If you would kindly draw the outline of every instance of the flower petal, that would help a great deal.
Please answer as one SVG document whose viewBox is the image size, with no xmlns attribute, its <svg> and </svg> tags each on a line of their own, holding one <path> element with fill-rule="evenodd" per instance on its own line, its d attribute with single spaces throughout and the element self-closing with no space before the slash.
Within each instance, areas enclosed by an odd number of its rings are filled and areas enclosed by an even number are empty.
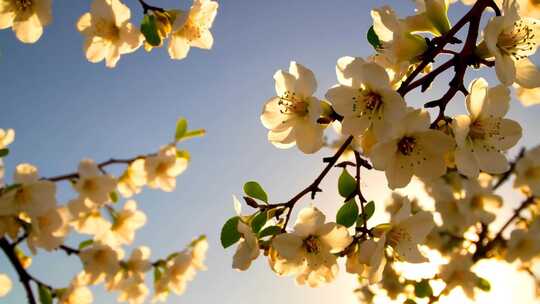
<svg viewBox="0 0 540 304">
<path fill-rule="evenodd" d="M 301 238 L 297 235 L 289 233 L 284 233 L 276 236 L 272 241 L 272 246 L 279 254 L 281 256 L 286 259 L 291 260 L 297 260 L 302 253 L 302 246 L 303 242 Z"/>
<path fill-rule="evenodd" d="M 330 253 L 335 253 L 343 251 L 352 242 L 352 238 L 349 233 L 346 227 L 339 225 L 335 223 L 327 223 L 320 228 L 318 232 L 319 236 L 319 239 L 323 241 L 330 249 Z"/>
<path fill-rule="evenodd" d="M 325 219 L 325 215 L 315 207 L 309 207 L 303 209 L 299 212 L 298 217 L 295 223 L 294 228 L 294 233 L 302 237 L 306 237 L 311 235 L 315 235 L 318 230 L 324 225 Z"/>
<path fill-rule="evenodd" d="M 524 58 L 516 61 L 516 77 L 515 82 L 521 86 L 525 88 L 533 89 L 532 88 L 540 87 L 540 71 L 536 65 L 528 58 Z"/>
</svg>

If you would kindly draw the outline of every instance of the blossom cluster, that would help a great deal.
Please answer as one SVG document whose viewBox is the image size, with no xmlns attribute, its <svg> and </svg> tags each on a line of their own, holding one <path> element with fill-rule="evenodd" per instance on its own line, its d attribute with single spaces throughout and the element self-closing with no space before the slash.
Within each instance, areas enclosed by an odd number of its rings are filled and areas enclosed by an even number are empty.
<svg viewBox="0 0 540 304">
<path fill-rule="evenodd" d="M 85 159 L 80 162 L 77 173 L 48 178 L 40 176 L 36 167 L 25 163 L 17 165 L 11 184 L 0 184 L 0 240 L 6 255 L 15 254 L 18 263 L 24 268 L 29 268 L 33 256 L 43 251 L 63 251 L 80 259 L 82 269 L 65 288 L 52 287 L 30 276 L 30 283 L 36 283 L 41 297 L 45 294 L 61 303 L 93 303 L 93 295 L 88 286 L 102 283 L 107 291 L 118 292 L 118 302 L 144 303 L 150 294 L 146 281 L 146 273 L 154 271 L 154 301 L 165 301 L 170 291 L 179 294 L 184 292 L 187 282 L 193 279 L 197 271 L 205 269 L 204 261 L 208 245 L 206 238 L 202 236 L 196 239 L 184 250 L 172 253 L 167 258 L 150 261 L 151 249 L 145 246 L 135 247 L 128 256 L 125 251 L 126 246 L 133 245 L 137 231 L 147 223 L 147 217 L 133 197 L 145 187 L 169 192 L 175 190 L 177 177 L 187 168 L 190 157 L 188 152 L 177 147 L 180 141 L 204 134 L 203 130 L 188 131 L 186 119 L 179 119 L 173 142 L 162 147 L 155 153 L 119 160 L 115 159 L 99 164 L 90 159 Z M 74 198 L 63 204 L 57 201 L 57 184 L 61 181 L 68 181 L 75 194 Z M 0 142 L 5 156 L 9 151 L 6 146 L 14 140 L 14 130 L 0 130 Z M 0 277 L 0 296 L 4 296 L 11 288 L 11 282 L 3 273 Z M 64 244 L 74 232 L 86 239 L 75 248 Z M 118 178 L 106 171 L 108 165 L 119 164 L 126 166 Z M 21 249 L 24 241 L 30 253 Z"/>
<path fill-rule="evenodd" d="M 131 21 L 131 10 L 119 0 L 94 0 L 91 4 L 90 11 L 82 15 L 77 21 L 76 28 L 85 38 L 83 50 L 88 61 L 95 63 L 105 60 L 106 66 L 110 68 L 114 68 L 122 55 L 132 53 L 144 44 L 146 50 L 150 51 L 154 47 L 161 47 L 164 39 L 169 38 L 168 53 L 172 59 L 180 60 L 186 57 L 191 47 L 206 49 L 211 49 L 213 45 L 213 37 L 210 31 L 218 8 L 218 2 L 210 0 L 194 0 L 191 8 L 187 11 L 176 9 L 167 10 L 149 5 L 142 1 L 145 16 L 139 29 Z M 24 43 L 36 43 L 42 35 L 45 27 L 52 22 L 52 0 L 1 0 L 0 5 L 0 29 L 12 28 L 17 38 Z"/>
<path fill-rule="evenodd" d="M 490 258 L 518 264 L 532 274 L 531 266 L 540 256 L 539 219 L 540 169 L 540 147 L 525 150 L 512 162 L 506 154 L 519 143 L 523 133 L 520 123 L 508 117 L 513 91 L 524 106 L 540 103 L 540 70 L 530 58 L 537 51 L 540 34 L 539 4 L 526 0 L 463 0 L 463 4 L 473 7 L 454 27 L 447 14 L 454 0 L 417 0 L 415 13 L 401 18 L 389 5 L 371 10 L 373 25 L 366 36 L 376 53 L 367 57 L 341 57 L 336 64 L 337 84 L 327 90 L 324 98 L 316 97 L 317 81 L 311 69 L 293 61 L 287 70 L 279 70 L 273 75 L 276 94 L 264 103 L 260 119 L 268 134 L 268 141 L 278 148 L 298 147 L 303 153 L 312 154 L 326 146 L 337 149 L 335 156 L 323 158 L 327 166 L 313 183 L 288 201 L 281 203 L 269 203 L 267 194 L 257 182 L 248 182 L 244 187 L 246 204 L 257 210 L 252 214 L 241 214 L 240 203 L 235 199 L 237 215 L 226 222 L 221 233 L 222 246 L 227 247 L 239 242 L 233 258 L 233 268 L 244 271 L 262 254 L 267 257 L 271 269 L 279 275 L 295 275 L 297 283 L 315 287 L 334 280 L 338 271 L 338 258 L 346 258 L 346 272 L 358 275 L 362 286 L 358 289 L 359 297 L 369 303 L 380 289 L 393 299 L 414 303 L 416 298 L 426 298 L 431 304 L 458 286 L 473 300 L 477 290 L 489 291 L 490 282 L 474 273 L 474 264 L 481 259 Z M 360 169 L 374 169 L 384 172 L 388 187 L 394 191 L 407 186 L 415 179 L 424 184 L 426 192 L 433 200 L 433 206 L 394 192 L 386 209 L 390 216 L 390 222 L 373 225 L 367 222 L 375 210 L 375 202 L 367 200 L 361 192 Z M 293 208 L 309 193 L 313 200 L 321 189 L 320 184 L 332 167 L 342 167 L 343 171 L 338 181 L 338 190 L 344 201 L 332 223 L 322 211 L 313 206 L 300 210 L 292 231 L 288 225 Z M 453 68 L 455 74 L 447 93 L 438 100 L 426 102 L 423 108 L 415 108 L 405 96 L 416 88 L 426 91 L 440 74 Z M 515 188 L 524 195 L 524 200 L 500 231 L 491 226 L 499 216 L 504 199 L 495 191 L 512 177 Z M 434 276 L 419 281 L 409 279 L 394 266 L 401 263 L 428 263 L 425 253 L 436 250 L 445 261 Z M 477 70 L 493 67 L 499 83 L 490 85 L 483 77 L 477 77 L 465 86 L 464 79 L 469 66 Z M 451 116 L 444 111 L 458 93 L 463 93 L 465 110 Z M 465 41 L 456 35 L 468 22 L 469 26 Z M 330 142 L 325 131 L 330 125 L 337 133 Z M 452 58 L 437 66 L 438 55 L 444 53 Z M 444 48 L 449 44 L 462 44 L 462 52 Z M 492 14 L 482 30 L 480 20 L 484 13 Z M 436 295 L 431 287 L 438 282 L 444 286 Z M 348 166 L 356 167 L 356 178 L 348 174 Z M 435 117 L 428 108 L 439 108 Z"/>
</svg>

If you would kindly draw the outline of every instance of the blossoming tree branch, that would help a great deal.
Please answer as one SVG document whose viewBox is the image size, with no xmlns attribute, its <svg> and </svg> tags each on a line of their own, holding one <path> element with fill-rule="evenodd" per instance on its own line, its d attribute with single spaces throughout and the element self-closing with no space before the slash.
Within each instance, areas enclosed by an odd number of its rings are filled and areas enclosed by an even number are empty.
<svg viewBox="0 0 540 304">
<path fill-rule="evenodd" d="M 360 298 L 368 303 L 381 294 L 408 303 L 434 303 L 459 287 L 472 300 L 478 291 L 490 291 L 490 283 L 471 269 L 481 259 L 494 259 L 515 262 L 520 271 L 525 271 L 538 281 L 531 265 L 540 255 L 540 147 L 522 151 L 515 159 L 509 160 L 505 152 L 516 146 L 523 133 L 519 122 L 505 118 L 510 106 L 512 85 L 524 105 L 539 103 L 540 71 L 529 57 L 537 51 L 540 34 L 540 8 L 535 1 L 521 0 L 463 0 L 470 7 L 467 13 L 452 25 L 447 14 L 453 0 L 416 0 L 417 12 L 403 19 L 389 5 L 371 10 L 373 24 L 366 36 L 376 53 L 366 58 L 344 57 L 339 59 L 336 66 L 337 84 L 329 89 L 323 101 L 314 95 L 318 84 L 313 72 L 299 63 L 291 62 L 288 70 L 278 70 L 274 75 L 276 95 L 265 102 L 260 119 L 268 131 L 268 140 L 278 148 L 298 147 L 301 152 L 311 154 L 326 146 L 337 150 L 334 154 L 323 159 L 324 169 L 313 181 L 285 202 L 273 202 L 260 184 L 254 181 L 245 183 L 243 201 L 254 211 L 242 214 L 242 204 L 234 197 L 236 215 L 225 222 L 221 232 L 221 241 L 224 248 L 237 244 L 232 267 L 243 272 L 262 254 L 267 258 L 271 269 L 279 275 L 295 276 L 298 284 L 316 287 L 333 281 L 338 273 L 338 260 L 345 259 L 346 271 L 359 277 L 360 286 L 357 291 Z M 370 220 L 376 208 L 384 206 L 363 194 L 362 185 L 370 182 L 361 176 L 367 169 L 384 171 L 390 190 L 406 187 L 414 177 L 424 183 L 427 192 L 434 200 L 435 210 L 429 210 L 415 199 L 394 192 L 385 209 L 391 216 L 390 222 L 374 223 Z M 337 189 L 343 200 L 334 220 L 316 207 L 317 194 L 323 191 L 321 184 L 331 170 L 341 170 Z M 405 277 L 395 266 L 401 263 L 426 263 L 426 247 L 439 253 L 446 261 L 433 277 L 415 281 Z M 445 93 L 435 100 L 426 101 L 423 108 L 416 109 L 407 104 L 406 97 L 413 90 L 428 91 L 444 72 L 454 74 Z M 511 216 L 497 211 L 505 202 L 495 191 L 511 179 L 524 198 Z M 474 70 L 494 69 L 499 83 L 491 86 L 482 77 L 465 84 L 465 76 Z M 445 112 L 449 102 L 465 103 L 464 112 L 452 117 Z M 300 210 L 293 225 L 291 219 L 293 211 L 304 200 L 313 200 L 312 205 Z M 330 125 L 340 138 L 332 143 L 325 139 L 324 132 Z M 490 19 L 482 30 L 480 22 L 485 15 Z M 502 227 L 492 225 L 496 218 L 503 218 Z"/>
<path fill-rule="evenodd" d="M 99 163 L 89 159 L 82 160 L 76 172 L 50 177 L 42 177 L 35 166 L 25 163 L 17 165 L 10 183 L 4 183 L 4 168 L 2 160 L 10 154 L 8 146 L 14 139 L 16 133 L 11 129 L 0 129 L 0 248 L 14 269 L 26 293 L 28 303 L 93 303 L 93 296 L 89 286 L 103 283 L 107 291 L 118 292 L 118 302 L 143 303 L 148 298 L 149 290 L 146 284 L 146 273 L 153 271 L 154 301 L 166 301 L 170 291 L 179 294 L 184 292 L 187 282 L 193 279 L 197 271 L 205 269 L 204 261 L 208 245 L 205 236 L 197 237 L 184 249 L 161 258 L 152 259 L 150 247 L 142 246 L 135 249 L 126 257 L 124 247 L 133 243 L 137 230 L 146 224 L 146 216 L 132 197 L 141 192 L 144 187 L 170 192 L 175 189 L 177 176 L 186 169 L 190 159 L 189 152 L 178 147 L 182 141 L 205 135 L 203 129 L 189 130 L 187 121 L 182 118 L 178 120 L 173 141 L 160 148 L 158 152 L 122 159 L 112 159 Z M 163 46 L 165 40 L 169 40 L 168 51 L 171 59 L 184 59 L 192 46 L 209 50 L 214 42 L 210 30 L 218 8 L 217 2 L 208 0 L 195 0 L 188 11 L 155 7 L 142 0 L 133 3 L 142 7 L 143 18 L 139 28 L 130 22 L 131 13 L 129 8 L 119 0 L 93 0 L 89 11 L 79 18 L 76 27 L 85 38 L 83 49 L 87 59 L 91 62 L 105 61 L 108 68 L 115 67 L 121 55 L 133 52 L 143 45 L 147 51 Z M 43 36 L 44 29 L 52 20 L 52 0 L 0 0 L 0 29 L 12 28 L 18 40 L 24 43 L 34 43 Z M 45 279 L 32 275 L 29 269 L 33 256 L 44 251 L 53 251 L 80 259 L 83 270 L 63 286 L 51 286 Z M 75 192 L 75 197 L 63 205 L 56 200 L 59 184 L 70 186 Z M 11 290 L 12 280 L 0 272 L 0 298 Z M 64 243 L 76 233 L 87 239 L 74 246 Z M 121 172 L 117 177 L 112 172 Z M 24 243 L 30 252 L 23 248 Z"/>
<path fill-rule="evenodd" d="M 170 292 L 183 293 L 186 283 L 194 278 L 196 271 L 205 269 L 204 260 L 208 246 L 205 236 L 198 237 L 184 249 L 159 259 L 152 260 L 150 248 L 143 246 L 135 248 L 127 258 L 123 247 L 133 243 L 137 230 L 146 224 L 146 215 L 139 209 L 136 201 L 129 198 L 142 191 L 144 186 L 168 192 L 175 190 L 176 179 L 187 167 L 190 157 L 189 153 L 177 146 L 184 140 L 204 135 L 204 129 L 188 130 L 186 119 L 179 119 L 173 141 L 162 147 L 157 152 L 126 159 L 112 159 L 99 163 L 86 158 L 80 162 L 77 172 L 51 177 L 40 177 L 36 167 L 26 163 L 17 165 L 12 183 L 0 185 L 0 248 L 15 270 L 26 292 L 28 303 L 52 303 L 54 299 L 59 303 L 93 303 L 93 296 L 88 286 L 103 283 L 108 291 L 117 291 L 119 302 L 143 303 L 148 296 L 149 290 L 145 283 L 146 274 L 153 270 L 154 290 L 154 300 L 164 301 Z M 80 259 L 83 270 L 63 286 L 53 286 L 28 272 L 33 258 L 20 247 L 25 242 L 32 256 L 42 251 L 53 251 Z M 56 199 L 57 183 L 68 183 L 75 191 L 76 197 L 65 204 L 59 204 Z M 14 131 L 0 129 L 0 149 L 3 158 L 9 154 L 8 146 L 14 139 Z M 75 247 L 65 244 L 65 239 L 75 232 L 88 238 Z M 0 296 L 6 295 L 11 286 L 11 281 L 5 274 L 0 274 Z M 124 167 L 119 177 L 114 176 L 108 171 L 114 166 Z M 125 202 L 121 204 L 121 198 L 126 198 Z"/>
<path fill-rule="evenodd" d="M 179 60 L 186 57 L 191 47 L 206 49 L 211 49 L 213 44 L 213 37 L 210 31 L 218 8 L 218 2 L 210 0 L 194 0 L 191 8 L 187 11 L 179 9 L 169 9 L 153 6 L 142 0 L 131 0 L 134 4 L 139 5 L 142 10 L 143 18 L 139 27 L 135 26 L 131 21 L 131 9 L 119 0 L 95 0 L 90 4 L 89 12 L 81 15 L 75 27 L 85 38 L 83 45 L 83 51 L 88 61 L 95 63 L 105 60 L 106 66 L 113 69 L 123 55 L 134 52 L 143 45 L 145 50 L 149 52 L 164 45 L 165 40 L 169 40 L 167 51 L 172 59 Z M 44 28 L 52 22 L 52 0 L 0 0 L 0 29 L 12 28 L 18 40 L 24 43 L 36 43 L 44 33 Z"/>
</svg>

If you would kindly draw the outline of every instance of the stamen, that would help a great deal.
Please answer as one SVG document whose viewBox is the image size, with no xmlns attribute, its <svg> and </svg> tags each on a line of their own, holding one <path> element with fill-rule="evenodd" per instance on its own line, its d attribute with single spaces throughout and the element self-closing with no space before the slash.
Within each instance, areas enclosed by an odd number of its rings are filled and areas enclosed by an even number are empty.
<svg viewBox="0 0 540 304">
<path fill-rule="evenodd" d="M 280 99 L 278 104 L 281 108 L 279 113 L 286 115 L 292 115 L 305 116 L 308 112 L 308 103 L 297 97 L 295 93 L 293 92 L 286 91 Z"/>
<path fill-rule="evenodd" d="M 28 9 L 31 8 L 33 3 L 32 0 L 16 0 L 15 3 L 15 5 L 17 9 L 17 11 L 23 12 Z"/>
<path fill-rule="evenodd" d="M 532 28 L 522 20 L 519 20 L 515 22 L 513 27 L 509 30 L 502 32 L 498 38 L 497 45 L 500 50 L 504 53 L 511 56 L 516 60 L 520 60 L 528 57 L 532 51 L 536 48 L 535 34 Z M 537 23 L 533 22 L 533 26 Z"/>
<path fill-rule="evenodd" d="M 313 253 L 315 254 L 319 252 L 319 246 L 317 238 L 313 236 L 309 236 L 308 238 L 304 240 L 304 246 L 307 252 L 309 253 Z"/>
<path fill-rule="evenodd" d="M 405 136 L 398 142 L 398 151 L 402 154 L 407 156 L 411 154 L 414 150 L 416 145 L 416 141 L 415 137 Z"/>
</svg>

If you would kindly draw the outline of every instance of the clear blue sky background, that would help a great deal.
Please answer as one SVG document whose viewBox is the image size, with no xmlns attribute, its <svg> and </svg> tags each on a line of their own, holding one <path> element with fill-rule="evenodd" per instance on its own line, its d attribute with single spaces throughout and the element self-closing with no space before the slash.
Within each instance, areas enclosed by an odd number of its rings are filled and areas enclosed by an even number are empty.
<svg viewBox="0 0 540 304">
<path fill-rule="evenodd" d="M 403 16 L 412 12 L 412 5 L 406 1 L 339 0 L 335 1 L 220 1 L 220 9 L 212 30 L 216 42 L 210 52 L 193 49 L 184 61 L 171 61 L 163 48 L 148 54 L 142 49 L 121 59 L 116 69 L 106 69 L 103 63 L 93 64 L 86 61 L 82 52 L 83 37 L 75 30 L 76 20 L 90 8 L 90 1 L 56 0 L 53 6 L 54 21 L 46 30 L 40 41 L 33 45 L 22 45 L 9 30 L 0 31 L 0 128 L 15 128 L 17 136 L 5 165 L 9 176 L 17 163 L 28 162 L 38 166 L 43 177 L 75 171 L 80 159 L 87 157 L 100 161 L 113 157 L 127 157 L 155 151 L 171 139 L 176 118 L 186 116 L 193 128 L 207 128 L 207 137 L 189 142 L 184 146 L 192 152 L 193 160 L 186 173 L 179 177 L 176 191 L 169 193 L 148 190 L 135 198 L 148 215 L 148 224 L 139 231 L 135 245 L 149 245 L 155 259 L 181 249 L 200 233 L 208 234 L 210 244 L 208 271 L 199 274 L 182 297 L 171 296 L 168 303 L 349 303 L 353 301 L 354 276 L 341 275 L 335 284 L 320 289 L 296 288 L 292 278 L 281 279 L 270 271 L 264 258 L 259 258 L 248 272 L 238 273 L 230 268 L 234 248 L 224 251 L 219 244 L 219 231 L 223 222 L 234 213 L 230 194 L 240 194 L 244 181 L 255 179 L 263 184 L 274 201 L 285 200 L 309 183 L 321 171 L 320 159 L 326 152 L 306 157 L 296 149 L 278 150 L 266 141 L 266 131 L 258 120 L 262 105 L 274 93 L 273 74 L 277 69 L 287 68 L 290 60 L 295 60 L 311 68 L 319 79 L 319 96 L 323 96 L 326 89 L 335 83 L 335 62 L 341 55 L 368 56 L 372 51 L 364 36 L 371 23 L 370 7 L 392 4 Z M 32 273 L 55 286 L 65 286 L 80 267 L 78 259 L 54 252 L 37 255 L 30 269 Z M 519 118 L 528 130 L 520 144 L 531 146 L 538 137 L 530 134 L 538 127 L 538 108 L 525 109 L 515 101 L 510 116 Z M 0 257 L 0 272 L 7 272 L 14 282 L 14 290 L 1 303 L 23 303 L 24 294 L 5 258 Z M 330 177 L 326 192 L 316 200 L 324 210 L 335 210 L 338 202 L 334 181 Z M 381 201 L 388 194 L 376 173 L 374 183 L 366 182 L 367 196 Z M 152 0 L 152 4 L 165 7 L 190 7 L 188 1 Z M 114 299 L 99 287 L 95 289 L 96 303 L 113 303 Z M 136 21 L 141 18 L 141 10 L 136 0 L 126 0 Z M 428 99 L 412 93 L 407 101 L 417 107 Z M 463 99 L 454 102 L 449 111 L 464 112 Z M 447 87 L 444 77 L 433 91 L 434 97 Z M 61 189 L 58 199 L 64 204 L 72 193 Z M 451 11 L 453 16 L 464 12 L 460 4 Z M 77 246 L 79 239 L 68 239 L 68 243 Z"/>
</svg>

